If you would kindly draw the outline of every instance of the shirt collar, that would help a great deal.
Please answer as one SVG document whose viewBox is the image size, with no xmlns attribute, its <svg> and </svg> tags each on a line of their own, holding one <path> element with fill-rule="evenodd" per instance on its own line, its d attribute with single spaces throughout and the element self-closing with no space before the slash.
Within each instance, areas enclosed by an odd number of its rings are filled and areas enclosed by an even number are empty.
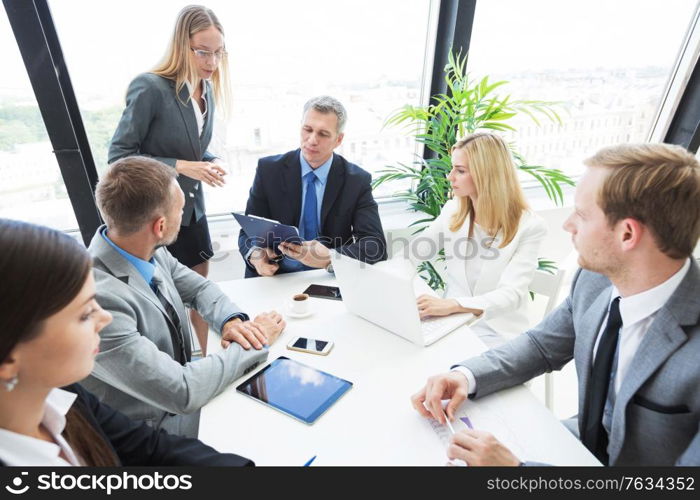
<svg viewBox="0 0 700 500">
<path fill-rule="evenodd" d="M 102 230 L 101 234 L 105 241 L 129 262 L 133 265 L 146 282 L 146 283 L 150 285 L 155 271 L 155 261 L 152 257 L 149 262 L 135 256 L 118 247 L 107 235 L 107 226 Z"/>
<path fill-rule="evenodd" d="M 201 82 L 202 94 L 202 98 L 206 97 L 207 91 L 207 86 L 204 79 L 202 79 Z M 192 86 L 190 82 L 186 80 L 185 84 L 190 94 L 191 96 L 193 92 L 193 90 Z"/>
<path fill-rule="evenodd" d="M 625 298 L 621 298 L 620 303 L 620 312 L 624 326 L 630 326 L 656 313 L 668 301 L 682 281 L 690 267 L 690 261 L 688 258 L 682 268 L 664 282 L 651 289 L 645 291 Z M 610 302 L 620 295 L 619 290 L 613 285 Z"/>
<path fill-rule="evenodd" d="M 77 394 L 56 388 L 50 391 L 45 402 L 45 415 L 43 423 L 48 430 L 54 434 L 58 435 L 62 433 L 65 428 L 66 421 L 65 416 L 77 398 Z"/>
<path fill-rule="evenodd" d="M 56 444 L 3 429 L 0 429 L 0 458 L 7 466 L 35 466 L 56 465 L 72 465 L 60 458 L 61 446 Z M 76 394 L 54 387 L 49 393 L 45 401 L 42 423 L 47 430 L 61 443 L 65 445 L 64 451 L 70 460 L 77 462 L 76 458 L 61 436 L 65 428 L 66 420 L 65 416 L 77 398 Z"/>
<path fill-rule="evenodd" d="M 300 150 L 299 154 L 301 166 L 301 175 L 303 179 L 306 174 L 313 170 L 317 178 L 324 186 L 327 180 L 334 157 L 333 153 L 330 158 L 320 166 L 314 170 L 306 160 Z"/>
</svg>

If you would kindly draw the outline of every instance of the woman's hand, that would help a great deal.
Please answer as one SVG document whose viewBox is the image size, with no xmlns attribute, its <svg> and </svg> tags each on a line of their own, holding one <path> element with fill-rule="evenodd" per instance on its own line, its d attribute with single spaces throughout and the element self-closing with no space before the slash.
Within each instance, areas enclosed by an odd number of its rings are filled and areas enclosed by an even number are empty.
<svg viewBox="0 0 700 500">
<path fill-rule="evenodd" d="M 212 187 L 220 187 L 224 185 L 225 181 L 224 177 L 227 173 L 221 166 L 211 162 L 200 162 L 181 160 L 177 160 L 175 167 L 178 174 L 202 181 Z"/>
<path fill-rule="evenodd" d="M 420 318 L 423 319 L 433 316 L 446 316 L 457 312 L 461 308 L 458 302 L 454 299 L 443 299 L 429 295 L 425 294 L 418 297 L 417 302 Z"/>
<path fill-rule="evenodd" d="M 457 313 L 471 313 L 477 316 L 482 314 L 483 310 L 462 307 L 455 299 L 443 299 L 430 295 L 424 294 L 418 297 L 417 302 L 420 318 L 423 319 L 430 317 L 445 316 Z"/>
</svg>

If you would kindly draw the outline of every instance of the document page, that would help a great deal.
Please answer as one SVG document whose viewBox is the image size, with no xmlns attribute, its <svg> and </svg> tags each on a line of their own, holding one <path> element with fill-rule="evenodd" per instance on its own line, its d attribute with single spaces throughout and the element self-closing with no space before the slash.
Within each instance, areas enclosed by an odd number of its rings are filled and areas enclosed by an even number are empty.
<svg viewBox="0 0 700 500">
<path fill-rule="evenodd" d="M 488 400 L 476 402 L 468 402 L 462 405 L 456 414 L 456 419 L 450 423 L 456 434 L 465 429 L 471 429 L 489 432 L 513 452 L 521 461 L 526 459 L 523 447 L 516 434 L 499 414 L 497 398 L 492 397 Z M 437 420 L 430 420 L 430 424 L 433 430 L 446 449 L 449 443 L 452 432 L 448 426 L 440 424 Z"/>
</svg>

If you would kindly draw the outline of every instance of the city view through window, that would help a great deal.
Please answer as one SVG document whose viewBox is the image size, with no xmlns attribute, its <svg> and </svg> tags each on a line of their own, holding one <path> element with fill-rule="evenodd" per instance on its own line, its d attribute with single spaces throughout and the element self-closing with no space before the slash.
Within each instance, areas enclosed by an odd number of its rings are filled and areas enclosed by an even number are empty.
<svg viewBox="0 0 700 500">
<path fill-rule="evenodd" d="M 258 158 L 297 148 L 302 105 L 310 96 L 330 93 L 345 104 L 349 117 L 344 141 L 337 152 L 371 172 L 399 162 L 410 163 L 419 147 L 402 129 L 382 127 L 391 112 L 406 104 L 421 105 L 425 57 L 431 7 L 430 0 L 284 2 L 280 0 L 257 5 L 219 1 L 207 2 L 225 26 L 234 104 L 228 121 L 218 112 L 211 149 L 228 164 L 229 176 L 225 188 L 206 189 L 208 214 L 243 210 Z M 661 5 L 650 1 L 582 2 L 491 0 L 477 3 L 468 68 L 473 77 L 509 81 L 502 91 L 516 99 L 535 99 L 560 102 L 562 124 L 543 122 L 539 127 L 523 116 L 512 121 L 518 132 L 506 134 L 530 163 L 561 169 L 574 176 L 580 172 L 581 160 L 606 144 L 645 141 L 697 1 L 672 0 Z M 108 145 L 122 111 L 127 84 L 136 75 L 152 68 L 164 53 L 178 10 L 189 2 L 160 1 L 116 3 L 52 0 L 50 5 L 97 166 L 100 173 L 106 166 Z M 7 48 L 0 57 L 5 71 L 0 77 L 0 216 L 28 220 L 63 229 L 75 229 L 77 225 L 7 18 L 0 18 L 0 40 Z M 404 184 L 384 184 L 375 196 L 386 197 Z M 89 18 L 111 22 L 84 23 Z"/>
</svg>

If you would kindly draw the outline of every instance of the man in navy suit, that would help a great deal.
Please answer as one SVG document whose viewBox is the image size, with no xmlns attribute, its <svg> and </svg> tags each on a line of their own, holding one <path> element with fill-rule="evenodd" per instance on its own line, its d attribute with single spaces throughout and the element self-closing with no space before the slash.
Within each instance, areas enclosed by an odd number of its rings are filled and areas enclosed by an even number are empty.
<svg viewBox="0 0 700 500">
<path fill-rule="evenodd" d="M 302 244 L 281 243 L 277 249 L 261 248 L 242 230 L 239 236 L 239 249 L 246 263 L 246 277 L 265 276 L 311 269 L 325 268 L 332 272 L 329 249 L 335 249 L 345 255 L 370 263 L 386 260 L 386 245 L 376 203 L 372 195 L 370 174 L 332 151 L 342 143 L 347 115 L 345 108 L 338 100 L 328 96 L 311 98 L 305 105 L 301 129 L 301 148 L 287 153 L 260 159 L 247 204 L 245 213 L 279 221 L 284 224 L 298 227 L 303 240 Z"/>
</svg>

